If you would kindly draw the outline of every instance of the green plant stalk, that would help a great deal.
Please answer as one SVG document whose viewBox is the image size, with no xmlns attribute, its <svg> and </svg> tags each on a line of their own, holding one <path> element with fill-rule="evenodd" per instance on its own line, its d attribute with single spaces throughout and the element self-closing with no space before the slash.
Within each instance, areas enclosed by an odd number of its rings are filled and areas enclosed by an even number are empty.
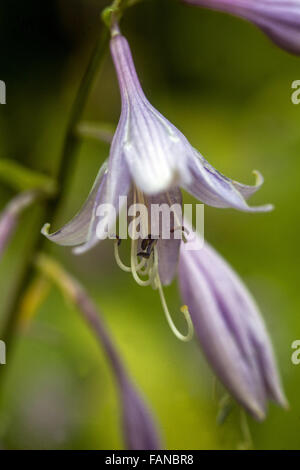
<svg viewBox="0 0 300 470">
<path fill-rule="evenodd" d="M 70 117 L 66 132 L 61 159 L 57 174 L 57 183 L 58 189 L 56 197 L 53 199 L 47 212 L 47 219 L 50 220 L 55 213 L 63 194 L 70 171 L 74 164 L 74 157 L 77 151 L 81 139 L 77 132 L 77 128 L 79 123 L 92 85 L 94 81 L 95 77 L 101 66 L 107 51 L 109 40 L 109 32 L 104 28 L 98 39 L 85 73 L 83 77 L 75 100 L 72 108 Z"/>
<path fill-rule="evenodd" d="M 70 118 L 67 126 L 65 139 L 56 178 L 57 190 L 54 197 L 46 200 L 40 218 L 40 228 L 45 221 L 54 219 L 56 213 L 64 192 L 69 174 L 74 162 L 80 140 L 77 130 L 90 90 L 96 75 L 102 64 L 108 48 L 110 34 L 110 30 L 116 17 L 120 19 L 126 9 L 141 0 L 114 0 L 111 6 L 105 9 L 102 14 L 102 18 L 108 27 L 102 29 L 84 75 L 82 79 L 70 114 Z M 26 258 L 24 262 L 14 298 L 9 308 L 6 318 L 6 322 L 1 335 L 1 339 L 6 343 L 7 357 L 9 358 L 11 354 L 12 344 L 17 330 L 19 309 L 23 298 L 33 278 L 35 271 L 33 261 L 36 255 L 41 249 L 46 241 L 38 232 L 32 243 L 31 247 L 26 254 Z M 4 379 L 6 367 L 0 368 L 0 402 L 2 396 Z M 109 13 L 107 17 L 105 11 Z"/>
<path fill-rule="evenodd" d="M 82 115 L 87 98 L 92 84 L 105 56 L 109 40 L 109 33 L 107 29 L 103 28 L 96 45 L 78 90 L 71 112 L 59 165 L 57 172 L 57 185 L 58 189 L 55 195 L 52 199 L 48 199 L 45 203 L 39 219 L 41 228 L 45 220 L 50 220 L 54 217 L 62 197 L 71 168 L 73 166 L 80 139 L 76 132 L 77 127 Z M 46 240 L 38 233 L 34 240 L 30 249 L 27 253 L 14 298 L 9 308 L 6 318 L 6 322 L 1 333 L 1 338 L 6 344 L 8 358 L 10 357 L 13 341 L 17 327 L 18 314 L 20 305 L 23 297 L 33 277 L 34 272 L 33 261 L 35 254 L 39 251 Z M 7 367 L 0 368 L 0 388 L 1 390 L 3 380 Z"/>
</svg>

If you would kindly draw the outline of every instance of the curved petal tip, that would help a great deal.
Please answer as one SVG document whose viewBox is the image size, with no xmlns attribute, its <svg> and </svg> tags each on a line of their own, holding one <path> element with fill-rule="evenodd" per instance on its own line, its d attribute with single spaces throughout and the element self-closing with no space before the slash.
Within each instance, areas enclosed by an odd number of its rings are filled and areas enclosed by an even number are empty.
<svg viewBox="0 0 300 470">
<path fill-rule="evenodd" d="M 41 234 L 45 236 L 45 237 L 49 239 L 50 237 L 50 232 L 49 234 L 50 227 L 50 223 L 45 223 L 41 230 Z"/>
<path fill-rule="evenodd" d="M 265 204 L 267 205 L 257 206 L 248 206 L 247 211 L 252 212 L 264 212 L 262 213 L 273 211 L 275 207 L 273 204 Z"/>
<path fill-rule="evenodd" d="M 249 413 L 251 414 L 254 419 L 261 422 L 262 421 L 266 418 L 266 413 L 265 409 L 263 409 L 256 403 L 251 403 L 253 402 L 245 404 L 246 408 L 248 408 Z"/>
<path fill-rule="evenodd" d="M 257 170 L 253 170 L 252 173 L 255 177 L 255 185 L 253 186 L 257 187 L 261 187 L 264 182 L 264 178 L 261 173 Z"/>
<path fill-rule="evenodd" d="M 85 253 L 90 250 L 96 243 L 94 243 L 94 245 L 90 245 L 89 243 L 85 243 L 85 244 L 78 246 L 72 249 L 72 253 L 75 255 L 80 255 Z"/>
</svg>

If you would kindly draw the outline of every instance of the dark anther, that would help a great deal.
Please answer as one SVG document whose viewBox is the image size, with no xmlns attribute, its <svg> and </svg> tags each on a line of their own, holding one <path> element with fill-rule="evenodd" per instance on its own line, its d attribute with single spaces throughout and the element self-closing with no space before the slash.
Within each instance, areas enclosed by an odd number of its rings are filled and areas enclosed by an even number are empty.
<svg viewBox="0 0 300 470">
<path fill-rule="evenodd" d="M 170 232 L 174 234 L 176 232 L 174 231 L 181 230 L 182 232 L 182 239 L 185 243 L 187 241 L 185 237 L 189 235 L 189 230 L 184 226 L 180 226 L 182 227 L 176 227 L 171 229 Z"/>
<path fill-rule="evenodd" d="M 151 240 L 151 234 L 149 234 L 148 237 L 142 240 L 141 245 L 142 250 L 146 250 L 146 249 L 148 245 Z"/>
<path fill-rule="evenodd" d="M 150 240 L 149 241 L 148 246 L 146 251 L 149 252 L 151 252 L 153 244 L 158 241 L 156 239 L 152 239 Z"/>
<path fill-rule="evenodd" d="M 116 235 L 116 239 L 118 240 L 118 246 L 120 246 L 121 242 L 122 241 L 118 235 Z"/>
<path fill-rule="evenodd" d="M 142 257 L 148 259 L 150 258 L 151 252 L 150 253 L 146 252 L 139 252 L 137 255 L 137 256 Z"/>
<path fill-rule="evenodd" d="M 141 247 L 143 251 L 139 252 L 138 255 L 138 256 L 143 257 L 147 259 L 149 259 L 151 255 L 154 243 L 158 242 L 157 241 L 157 239 L 153 239 L 151 238 L 151 234 L 149 234 L 147 238 L 143 239 L 141 243 Z"/>
</svg>

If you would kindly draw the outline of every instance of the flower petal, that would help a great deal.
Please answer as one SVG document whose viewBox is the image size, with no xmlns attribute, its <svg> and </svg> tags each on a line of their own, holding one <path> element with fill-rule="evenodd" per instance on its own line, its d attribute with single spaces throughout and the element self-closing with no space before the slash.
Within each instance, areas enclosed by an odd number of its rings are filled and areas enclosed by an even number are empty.
<svg viewBox="0 0 300 470">
<path fill-rule="evenodd" d="M 229 208 L 229 207 L 248 212 L 264 212 L 272 210 L 273 206 L 269 204 L 257 207 L 249 207 L 244 197 L 249 197 L 262 185 L 262 180 L 259 176 L 257 186 L 251 187 L 234 181 L 223 175 L 210 165 L 199 152 L 194 149 L 189 158 L 190 171 L 192 176 L 192 180 L 190 184 L 184 186 L 185 189 L 198 199 L 208 205 L 219 208 Z"/>
<path fill-rule="evenodd" d="M 148 206 L 154 204 L 162 205 L 163 204 L 174 209 L 174 214 L 170 219 L 170 230 L 169 239 L 164 238 L 163 234 L 165 231 L 161 225 L 167 221 L 163 218 L 159 221 L 151 220 L 151 224 L 159 223 L 159 228 L 155 228 L 155 234 L 159 232 L 160 237 L 157 243 L 159 273 L 160 279 L 163 285 L 168 285 L 172 282 L 177 270 L 181 238 L 176 238 L 176 234 L 182 235 L 182 195 L 180 189 L 176 188 L 166 193 L 163 193 L 157 196 L 148 197 Z"/>
<path fill-rule="evenodd" d="M 62 228 L 51 234 L 49 232 L 50 224 L 45 224 L 41 232 L 51 241 L 60 245 L 67 246 L 73 246 L 81 244 L 87 241 L 89 235 L 89 231 L 95 217 L 95 211 L 103 196 L 107 177 L 107 163 L 104 163 L 99 171 L 91 191 L 87 199 L 82 208 L 74 218 L 64 226 Z"/>
<path fill-rule="evenodd" d="M 127 139 L 124 148 L 124 152 L 131 174 L 138 188 L 147 194 L 157 194 L 179 185 L 184 181 L 189 181 L 190 177 L 186 167 L 186 149 L 180 137 L 179 131 L 174 131 L 170 123 L 149 105 L 141 105 L 131 110 Z"/>
<path fill-rule="evenodd" d="M 128 42 L 123 36 L 117 35 L 111 39 L 111 50 L 119 82 L 122 101 L 122 109 L 121 120 L 126 121 L 124 129 L 123 142 L 124 154 L 132 176 L 137 187 L 147 194 L 157 194 L 177 185 L 181 181 L 189 181 L 189 175 L 187 164 L 186 140 L 182 134 L 148 102 L 141 88 L 135 69 Z"/>
<path fill-rule="evenodd" d="M 230 180 L 234 186 L 242 195 L 246 200 L 252 196 L 254 194 L 260 189 L 264 182 L 264 179 L 260 172 L 259 173 L 256 169 L 252 172 L 254 175 L 256 180 L 254 185 L 248 185 L 242 184 L 234 180 Z"/>
<path fill-rule="evenodd" d="M 162 285 L 169 285 L 173 280 L 177 270 L 179 257 L 179 253 L 181 241 L 174 239 L 168 240 L 159 240 L 157 246 L 158 250 L 159 270 L 159 274 Z"/>
<path fill-rule="evenodd" d="M 124 123 L 120 122 L 119 126 L 116 132 L 112 145 L 108 165 L 107 175 L 105 183 L 105 188 L 103 188 L 103 195 L 100 201 L 97 202 L 96 211 L 100 206 L 100 204 L 107 204 L 110 208 L 107 221 L 108 228 L 112 227 L 115 222 L 121 208 L 122 210 L 120 197 L 125 196 L 127 197 L 131 184 L 131 179 L 128 168 L 119 146 L 119 139 L 122 131 L 121 127 Z M 102 228 L 99 227 L 100 217 L 96 214 L 91 223 L 89 230 L 89 234 L 86 243 L 74 249 L 74 254 L 80 254 L 84 253 L 92 248 L 104 237 L 107 230 L 104 225 Z"/>
</svg>

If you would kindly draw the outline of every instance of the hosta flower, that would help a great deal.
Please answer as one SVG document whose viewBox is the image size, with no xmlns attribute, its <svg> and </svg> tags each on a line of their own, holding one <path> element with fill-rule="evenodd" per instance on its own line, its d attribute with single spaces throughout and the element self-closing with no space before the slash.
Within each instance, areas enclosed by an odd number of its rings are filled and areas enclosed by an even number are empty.
<svg viewBox="0 0 300 470">
<path fill-rule="evenodd" d="M 116 69 L 120 87 L 122 103 L 121 117 L 111 146 L 108 165 L 104 164 L 100 170 L 90 194 L 84 206 L 75 218 L 63 228 L 50 236 L 45 228 L 44 233 L 51 240 L 62 245 L 82 245 L 75 251 L 83 252 L 93 247 L 101 238 L 101 233 L 95 231 L 98 224 L 97 211 L 100 204 L 110 204 L 119 212 L 119 197 L 126 196 L 133 190 L 136 196 L 136 202 L 140 203 L 151 194 L 167 199 L 171 189 L 176 191 L 180 185 L 204 203 L 216 207 L 231 207 L 246 211 L 269 211 L 272 206 L 249 207 L 246 201 L 263 183 L 261 176 L 257 174 L 257 184 L 253 186 L 243 185 L 220 174 L 193 148 L 182 134 L 148 102 L 141 88 L 134 66 L 128 43 L 124 36 L 118 34 L 111 39 L 111 50 Z"/>
<path fill-rule="evenodd" d="M 252 22 L 265 32 L 277 45 L 288 51 L 298 55 L 300 54 L 300 0 L 183 0 L 184 2 L 217 10 L 224 11 Z"/>
<path fill-rule="evenodd" d="M 127 40 L 118 32 L 111 38 L 111 51 L 116 70 L 120 88 L 122 104 L 121 117 L 112 142 L 108 163 L 101 168 L 88 199 L 79 213 L 66 225 L 55 233 L 49 234 L 49 224 L 44 227 L 43 232 L 50 240 L 61 245 L 78 245 L 74 252 L 82 253 L 93 247 L 105 234 L 104 226 L 113 225 L 119 211 L 120 199 L 127 196 L 134 205 L 144 205 L 148 208 L 154 204 L 163 202 L 169 206 L 181 202 L 180 185 L 204 203 L 216 207 L 230 207 L 245 211 L 257 212 L 271 210 L 271 205 L 249 207 L 246 201 L 262 184 L 262 177 L 258 174 L 256 186 L 243 185 L 220 174 L 192 147 L 182 133 L 177 129 L 153 107 L 145 97 L 138 79 Z M 144 285 L 150 284 L 161 291 L 161 285 L 170 283 L 175 273 L 180 243 L 177 239 L 171 240 L 163 240 L 160 232 L 155 236 L 144 228 L 140 241 L 132 240 L 131 265 L 127 267 L 122 263 L 118 254 L 118 242 L 115 250 L 118 263 L 123 269 L 131 272 L 139 284 Z M 112 208 L 109 212 L 106 225 L 101 224 L 102 209 L 108 206 Z M 173 234 L 180 229 L 181 223 L 179 215 L 169 229 Z M 147 274 L 148 280 L 142 280 L 138 274 Z M 145 226 L 146 217 L 140 221 Z"/>
<path fill-rule="evenodd" d="M 263 320 L 253 298 L 239 277 L 219 254 L 207 244 L 202 245 L 196 238 L 194 249 L 198 246 L 198 250 L 188 251 L 186 245 L 181 246 L 179 266 L 179 281 L 182 298 L 188 304 L 196 335 L 209 363 L 218 377 L 234 398 L 250 412 L 256 419 L 264 419 L 266 410 L 267 400 L 270 399 L 285 407 L 287 403 L 281 386 L 270 339 Z"/>
</svg>

